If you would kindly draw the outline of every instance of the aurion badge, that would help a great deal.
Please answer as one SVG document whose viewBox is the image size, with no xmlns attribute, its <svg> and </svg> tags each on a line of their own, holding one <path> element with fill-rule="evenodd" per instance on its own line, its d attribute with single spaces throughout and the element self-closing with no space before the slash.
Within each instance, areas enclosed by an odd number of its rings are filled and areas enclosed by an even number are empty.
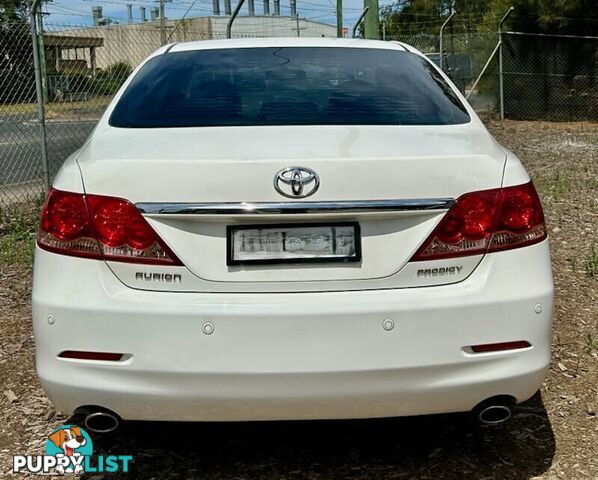
<svg viewBox="0 0 598 480">
<path fill-rule="evenodd" d="M 277 172 L 274 178 L 274 187 L 278 193 L 289 198 L 304 198 L 312 195 L 318 190 L 320 182 L 317 174 L 312 169 L 301 167 L 287 167 Z"/>
</svg>

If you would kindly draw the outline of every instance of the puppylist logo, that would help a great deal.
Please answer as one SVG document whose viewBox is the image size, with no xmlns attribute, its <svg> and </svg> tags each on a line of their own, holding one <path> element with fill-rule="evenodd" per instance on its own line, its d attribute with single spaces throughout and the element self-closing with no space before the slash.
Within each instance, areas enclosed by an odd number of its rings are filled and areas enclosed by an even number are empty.
<svg viewBox="0 0 598 480">
<path fill-rule="evenodd" d="M 132 459 L 132 455 L 125 455 L 93 456 L 93 443 L 91 437 L 83 428 L 73 425 L 64 425 L 54 430 L 46 439 L 45 455 L 17 455 L 13 457 L 13 473 L 59 474 L 104 473 L 129 472 L 129 463 Z"/>
</svg>

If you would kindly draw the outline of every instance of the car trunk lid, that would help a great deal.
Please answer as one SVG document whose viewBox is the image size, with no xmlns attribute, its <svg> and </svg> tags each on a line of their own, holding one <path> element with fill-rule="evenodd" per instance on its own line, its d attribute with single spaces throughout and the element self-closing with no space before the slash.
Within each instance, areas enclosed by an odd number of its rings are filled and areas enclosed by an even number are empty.
<svg viewBox="0 0 598 480">
<path fill-rule="evenodd" d="M 111 262 L 111 268 L 123 282 L 136 288 L 195 291 L 289 291 L 375 288 L 447 283 L 465 278 L 479 261 L 460 261 L 460 275 L 442 278 L 422 278 L 405 268 L 413 254 L 437 224 L 448 206 L 447 199 L 454 199 L 467 192 L 500 187 L 506 154 L 483 128 L 471 122 L 465 125 L 421 126 L 313 126 L 126 129 L 108 127 L 98 132 L 82 150 L 78 159 L 87 193 L 125 197 L 144 210 L 150 224 L 185 265 L 185 281 L 169 284 L 139 281 L 140 266 Z M 362 261 L 301 264 L 227 265 L 227 227 L 236 226 L 300 223 L 326 224 L 355 221 L 361 228 Z M 275 174 L 289 165 L 304 167 L 315 171 L 320 181 L 320 188 L 306 199 L 284 198 L 273 186 Z M 450 268 L 446 261 L 436 261 L 433 265 Z M 356 202 L 369 208 L 337 208 L 354 206 Z M 173 204 L 177 207 L 168 211 L 159 207 Z M 331 209 L 309 207 L 332 204 Z M 205 210 L 192 210 L 200 204 Z M 264 205 L 281 207 L 264 209 Z M 145 267 L 144 273 L 155 271 Z"/>
</svg>

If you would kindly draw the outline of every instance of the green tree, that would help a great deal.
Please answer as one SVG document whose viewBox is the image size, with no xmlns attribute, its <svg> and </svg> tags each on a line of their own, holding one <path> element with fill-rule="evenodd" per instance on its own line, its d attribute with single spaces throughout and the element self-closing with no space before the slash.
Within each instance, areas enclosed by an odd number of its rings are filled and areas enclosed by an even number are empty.
<svg viewBox="0 0 598 480">
<path fill-rule="evenodd" d="M 27 4 L 26 0 L 0 0 L 0 69 L 15 68 L 21 69 L 25 66 L 20 64 L 31 59 L 27 52 L 31 50 L 31 42 L 27 43 L 28 28 L 27 19 Z"/>
<path fill-rule="evenodd" d="M 28 2 L 24 0 L 0 0 L 0 103 L 14 102 L 33 99 L 35 88 L 34 83 L 32 46 L 27 19 L 28 15 Z"/>
<path fill-rule="evenodd" d="M 399 0 L 395 3 L 384 7 L 381 11 L 381 21 L 384 22 L 387 34 L 394 35 L 401 34 L 424 33 L 432 33 L 437 31 L 441 22 L 442 17 L 450 11 L 450 3 L 445 0 Z"/>
<path fill-rule="evenodd" d="M 500 17 L 512 6 L 516 7 L 506 22 L 506 27 L 513 30 L 531 33 L 542 33 L 584 35 L 596 35 L 598 31 L 598 2 L 594 0 L 421 0 L 400 0 L 382 9 L 381 18 L 389 35 L 424 33 L 436 33 L 453 8 L 458 14 L 451 24 L 455 32 L 495 31 Z"/>
<path fill-rule="evenodd" d="M 594 0 L 495 0 L 490 3 L 489 12 L 496 16 L 505 11 L 511 6 L 515 8 L 507 22 L 507 26 L 512 30 L 530 33 L 564 34 L 579 35 L 596 35 L 598 31 L 598 2 Z"/>
<path fill-rule="evenodd" d="M 0 24 L 18 22 L 26 22 L 28 14 L 29 0 L 0 0 Z"/>
</svg>

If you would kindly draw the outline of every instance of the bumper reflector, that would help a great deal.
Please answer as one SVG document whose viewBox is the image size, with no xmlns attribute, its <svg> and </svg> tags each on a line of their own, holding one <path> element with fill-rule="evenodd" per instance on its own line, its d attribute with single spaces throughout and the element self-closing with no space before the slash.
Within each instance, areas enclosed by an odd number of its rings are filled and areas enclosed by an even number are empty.
<svg viewBox="0 0 598 480">
<path fill-rule="evenodd" d="M 124 354 L 118 353 L 97 352 L 77 351 L 64 351 L 59 354 L 59 358 L 76 359 L 83 360 L 106 361 L 119 361 L 123 358 Z"/>
<path fill-rule="evenodd" d="M 508 350 L 512 350 L 523 349 L 531 347 L 530 343 L 526 341 L 514 341 L 508 342 L 477 345 L 469 347 L 473 353 L 484 353 L 501 351 Z"/>
</svg>

